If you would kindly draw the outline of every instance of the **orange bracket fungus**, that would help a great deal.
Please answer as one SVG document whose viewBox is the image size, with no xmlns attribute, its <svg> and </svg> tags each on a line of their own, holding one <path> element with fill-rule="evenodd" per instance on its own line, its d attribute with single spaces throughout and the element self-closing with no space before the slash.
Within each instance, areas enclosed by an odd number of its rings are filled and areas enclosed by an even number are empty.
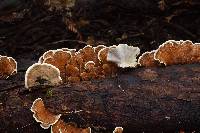
<svg viewBox="0 0 200 133">
<path fill-rule="evenodd" d="M 47 63 L 53 65 L 60 70 L 61 76 L 63 79 L 65 76 L 65 68 L 71 58 L 71 56 L 72 56 L 70 51 L 57 50 L 52 53 L 48 53 L 47 55 L 47 52 L 44 56 L 44 60 L 43 63 Z"/>
<path fill-rule="evenodd" d="M 120 44 L 115 48 L 110 48 L 108 52 L 107 59 L 107 61 L 109 61 L 117 64 L 119 68 L 120 67 L 124 68 L 129 67 L 136 67 L 137 63 L 137 59 L 136 58 L 139 54 L 140 53 L 140 49 L 137 47 L 129 46 L 126 44 Z"/>
<path fill-rule="evenodd" d="M 123 132 L 123 128 L 121 127 L 116 127 L 114 131 L 112 132 L 115 133 L 122 133 Z"/>
<path fill-rule="evenodd" d="M 95 56 L 95 52 L 93 47 L 89 45 L 86 46 L 82 49 L 79 50 L 78 53 L 79 54 L 83 57 L 82 58 L 85 63 L 89 61 L 93 61 L 93 60 Z"/>
<path fill-rule="evenodd" d="M 64 48 L 56 50 L 50 50 L 44 53 L 42 57 L 40 57 L 39 62 L 42 63 L 46 63 L 50 64 L 54 66 L 60 70 L 62 80 L 65 82 L 67 81 L 72 82 L 77 82 L 82 80 L 86 80 L 103 78 L 109 76 L 116 76 L 117 71 L 119 67 L 124 68 L 131 67 L 135 67 L 139 64 L 140 66 L 149 67 L 161 66 L 161 63 L 164 63 L 165 65 L 180 64 L 187 64 L 196 63 L 200 62 L 200 55 L 198 51 L 200 50 L 200 44 L 194 44 L 190 41 L 172 41 L 172 40 L 164 43 L 156 50 L 150 52 L 146 52 L 141 55 L 137 62 L 137 57 L 141 50 L 137 47 L 129 46 L 126 44 L 120 44 L 116 47 L 115 45 L 108 47 L 101 45 L 94 47 L 88 45 L 76 52 L 76 50 L 72 49 Z"/>
<path fill-rule="evenodd" d="M 52 113 L 47 109 L 45 107 L 43 100 L 41 98 L 37 98 L 33 103 L 31 109 L 32 112 L 34 113 L 33 116 L 36 121 L 41 123 L 40 126 L 45 129 L 48 129 L 51 125 L 51 133 L 91 133 L 91 129 L 90 127 L 86 128 L 78 128 L 76 124 L 74 123 L 66 123 L 62 120 L 60 119 L 61 115 L 61 114 L 56 115 Z"/>
<path fill-rule="evenodd" d="M 60 120 L 57 122 L 53 125 L 52 125 L 51 129 L 51 133 L 91 133 L 91 129 L 90 127 L 86 128 L 77 128 L 76 124 L 74 123 L 66 123 L 62 120 Z"/>
<path fill-rule="evenodd" d="M 85 69 L 89 71 L 92 71 L 94 69 L 95 65 L 96 64 L 92 61 L 88 61 L 85 65 Z"/>
<path fill-rule="evenodd" d="M 80 76 L 79 78 L 80 74 L 79 68 L 73 65 L 68 64 L 65 69 L 66 69 L 66 76 L 65 74 L 66 77 L 64 78 L 71 82 L 79 82 L 80 80 Z"/>
<path fill-rule="evenodd" d="M 43 54 L 44 55 L 40 57 L 38 63 L 43 63 L 45 61 L 43 60 L 49 58 L 53 56 L 55 50 L 49 50 L 47 51 Z"/>
<path fill-rule="evenodd" d="M 50 64 L 45 63 L 41 64 L 40 63 L 36 63 L 34 64 L 27 69 L 25 76 L 25 87 L 28 88 L 35 86 L 41 85 L 45 85 L 52 86 L 59 85 L 62 81 L 61 76 L 60 78 L 60 73 L 59 69 L 54 66 Z"/>
<path fill-rule="evenodd" d="M 138 47 L 135 47 L 129 46 L 125 44 L 121 44 L 117 46 L 114 45 L 109 47 L 102 45 L 95 47 L 88 45 L 76 52 L 76 51 L 77 50 L 73 49 L 64 48 L 56 50 L 50 50 L 46 52 L 40 57 L 39 62 L 40 63 L 46 63 L 50 64 L 54 66 L 60 70 L 62 80 L 65 82 L 69 81 L 70 82 L 77 82 L 82 80 L 86 80 L 103 78 L 107 76 L 115 76 L 118 69 L 116 68 L 121 67 L 134 67 L 137 65 L 137 61 L 136 56 L 139 54 L 140 50 Z"/>
<path fill-rule="evenodd" d="M 98 60 L 103 63 L 107 63 L 108 62 L 107 59 L 108 52 L 110 48 L 109 47 L 105 47 L 106 48 L 102 48 L 100 51 L 99 49 L 98 56 Z"/>
<path fill-rule="evenodd" d="M 154 57 L 155 50 L 154 50 L 150 52 L 146 52 L 141 55 L 138 60 L 138 64 L 141 66 L 148 67 L 155 67 L 160 65 L 159 61 L 155 60 Z"/>
<path fill-rule="evenodd" d="M 168 40 L 170 41 L 167 41 L 161 45 L 159 47 L 156 51 L 153 57 L 161 63 L 164 63 L 167 67 L 167 65 L 184 64 L 200 63 L 200 45 L 198 44 L 194 44 L 190 41 L 189 40 L 183 41 L 182 40 L 180 41 Z"/>
<path fill-rule="evenodd" d="M 36 121 L 41 123 L 40 126 L 45 129 L 47 129 L 52 125 L 56 123 L 60 118 L 61 117 L 60 113 L 59 115 L 54 115 L 54 114 L 50 112 L 46 109 L 42 99 L 41 98 L 37 98 L 33 103 L 31 109 L 32 112 L 34 113 L 33 116 Z"/>
<path fill-rule="evenodd" d="M 47 63 L 52 65 L 59 69 L 60 71 L 63 82 L 68 82 L 66 81 L 73 82 L 78 82 L 82 80 L 88 80 L 98 78 L 102 78 L 106 76 L 104 75 L 109 75 L 113 73 L 116 67 L 117 66 L 113 63 L 106 61 L 107 55 L 106 51 L 104 56 L 106 57 L 104 62 L 100 61 L 98 57 L 99 54 L 102 49 L 106 48 L 109 50 L 110 48 L 103 45 L 100 45 L 96 47 L 93 47 L 88 45 L 76 52 L 76 51 L 77 50 L 73 49 L 64 48 L 56 50 L 50 50 L 44 53 L 40 58 L 38 62 L 41 63 Z"/>
<path fill-rule="evenodd" d="M 96 71 L 97 69 L 95 67 L 95 63 L 92 61 L 88 61 L 85 65 L 84 69 L 85 67 L 85 71 L 81 73 L 81 78 L 84 80 L 90 80 L 92 77 L 93 79 L 97 77 L 97 72 Z"/>
<path fill-rule="evenodd" d="M 117 71 L 117 65 L 114 63 L 107 60 L 109 50 L 112 48 L 116 48 L 116 47 L 114 44 L 113 46 L 102 48 L 98 53 L 98 60 L 100 61 L 102 72 L 104 76 L 111 76 L 115 75 L 115 74 Z"/>
<path fill-rule="evenodd" d="M 0 54 L 0 79 L 7 79 L 8 77 L 17 73 L 17 62 L 12 57 L 2 56 Z"/>
</svg>

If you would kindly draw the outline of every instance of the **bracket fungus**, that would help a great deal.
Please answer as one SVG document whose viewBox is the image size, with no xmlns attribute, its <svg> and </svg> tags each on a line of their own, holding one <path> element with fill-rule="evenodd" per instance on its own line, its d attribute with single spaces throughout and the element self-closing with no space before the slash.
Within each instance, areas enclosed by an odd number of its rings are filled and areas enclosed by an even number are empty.
<svg viewBox="0 0 200 133">
<path fill-rule="evenodd" d="M 33 116 L 36 121 L 41 123 L 40 126 L 45 129 L 47 129 L 52 125 L 54 124 L 60 119 L 61 115 L 62 114 L 57 115 L 54 115 L 54 114 L 50 112 L 46 109 L 42 99 L 41 98 L 37 98 L 33 103 L 31 109 L 32 112 L 34 113 Z"/>
<path fill-rule="evenodd" d="M 167 41 L 161 45 L 159 47 L 156 51 L 153 57 L 161 63 L 164 63 L 167 67 L 167 65 L 184 64 L 200 63 L 200 44 L 194 44 L 190 41 L 189 40 L 183 41 L 182 40 L 180 41 L 168 40 L 170 41 Z"/>
<path fill-rule="evenodd" d="M 60 78 L 60 73 L 59 69 L 54 66 L 50 64 L 45 63 L 41 64 L 40 63 L 36 63 L 34 64 L 27 69 L 25 76 L 25 87 L 28 88 L 35 86 L 41 85 L 45 85 L 52 86 L 59 85 L 62 81 L 61 76 Z"/>
<path fill-rule="evenodd" d="M 59 69 L 60 71 L 62 80 L 65 82 L 69 81 L 70 82 L 78 82 L 82 80 L 98 79 L 106 77 L 111 77 L 116 75 L 119 66 L 120 67 L 134 67 L 137 65 L 137 61 L 136 56 L 139 54 L 140 50 L 138 47 L 135 47 L 129 46 L 125 44 L 121 44 L 117 46 L 114 45 L 109 47 L 102 45 L 95 47 L 88 45 L 76 52 L 75 48 L 71 50 L 67 48 L 64 48 L 56 50 L 50 50 L 46 52 L 40 57 L 39 62 L 40 63 L 47 63 L 53 65 Z M 125 55 L 123 54 L 126 53 Z"/>
<path fill-rule="evenodd" d="M 12 57 L 2 56 L 0 54 L 0 79 L 7 79 L 8 77 L 17 73 L 17 62 Z"/>
<path fill-rule="evenodd" d="M 51 129 L 51 133 L 91 133 L 91 129 L 90 127 L 86 128 L 77 128 L 76 124 L 72 123 L 66 123 L 62 120 L 60 120 L 57 122 L 53 125 L 52 125 Z"/>
<path fill-rule="evenodd" d="M 47 53 L 43 55 L 44 60 L 43 63 L 47 63 L 53 65 L 60 70 L 61 77 L 65 77 L 65 68 L 69 61 L 70 61 L 71 57 L 72 56 L 70 51 L 56 50 L 55 51 Z"/>
<path fill-rule="evenodd" d="M 70 65 L 70 64 L 66 66 L 66 74 L 64 79 L 71 82 L 79 82 L 80 80 L 80 73 L 79 68 L 73 65 Z"/>
<path fill-rule="evenodd" d="M 138 64 L 141 66 L 148 67 L 156 67 L 160 65 L 159 61 L 155 60 L 154 57 L 155 50 L 154 50 L 150 52 L 146 52 L 141 55 L 138 60 Z"/>
<path fill-rule="evenodd" d="M 98 78 L 102 78 L 116 72 L 115 70 L 117 67 L 115 64 L 107 61 L 103 62 L 99 60 L 98 56 L 101 50 L 101 49 L 106 48 L 110 49 L 112 47 L 107 47 L 103 45 L 100 45 L 96 47 L 93 47 L 88 45 L 76 52 L 76 51 L 77 50 L 73 49 L 64 48 L 56 50 L 50 50 L 46 52 L 40 57 L 38 62 L 41 63 L 45 63 L 50 64 L 54 66 L 60 70 L 62 80 L 65 82 L 69 81 L 70 82 L 78 82 L 82 80 L 88 80 Z M 106 56 L 108 55 L 103 55 Z"/>
<path fill-rule="evenodd" d="M 74 123 L 66 123 L 62 120 L 61 119 L 61 114 L 56 115 L 52 113 L 47 109 L 46 108 L 42 99 L 41 98 L 37 98 L 33 103 L 31 108 L 30 110 L 34 113 L 33 116 L 36 121 L 41 123 L 40 126 L 45 129 L 48 129 L 51 125 L 51 133 L 84 133 L 91 133 L 91 129 L 90 127 L 86 128 L 78 128 L 76 124 Z"/>
<path fill-rule="evenodd" d="M 123 132 L 123 128 L 121 127 L 116 127 L 114 131 L 112 132 L 115 133 L 122 133 Z"/>
<path fill-rule="evenodd" d="M 140 51 L 141 50 L 137 47 L 129 46 L 126 44 L 120 44 L 115 48 L 111 48 L 108 50 L 107 61 L 109 61 L 117 64 L 119 68 L 120 67 L 124 68 L 129 67 L 136 67 L 137 65 L 137 61 L 136 57 L 139 55 Z"/>
<path fill-rule="evenodd" d="M 99 49 L 98 56 L 98 60 L 103 63 L 107 63 L 108 62 L 107 59 L 108 52 L 110 48 L 109 47 L 105 47 L 106 48 L 102 48 L 100 51 Z"/>
<path fill-rule="evenodd" d="M 89 71 L 92 71 L 94 69 L 95 65 L 96 64 L 92 61 L 88 61 L 85 65 L 85 69 Z"/>
<path fill-rule="evenodd" d="M 52 57 L 55 51 L 53 50 L 49 50 L 45 52 L 39 59 L 38 63 L 40 63 L 44 62 L 44 58 L 45 59 Z"/>
<path fill-rule="evenodd" d="M 93 61 L 93 60 L 95 56 L 95 52 L 93 47 L 89 45 L 85 46 L 82 50 L 81 48 L 78 52 L 79 55 L 80 53 L 82 58 L 85 63 L 89 61 Z"/>
</svg>

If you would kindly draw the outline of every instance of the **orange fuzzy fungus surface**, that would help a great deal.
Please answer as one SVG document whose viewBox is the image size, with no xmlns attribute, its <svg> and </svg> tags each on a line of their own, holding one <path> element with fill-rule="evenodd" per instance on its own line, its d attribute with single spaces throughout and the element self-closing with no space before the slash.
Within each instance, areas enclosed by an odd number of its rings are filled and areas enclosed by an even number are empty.
<svg viewBox="0 0 200 133">
<path fill-rule="evenodd" d="M 200 44 L 194 44 L 190 41 L 177 41 L 169 40 L 171 41 L 167 41 L 161 45 L 160 46 L 157 50 L 154 55 L 154 58 L 160 62 L 160 63 L 164 63 L 167 67 L 167 65 L 184 64 L 200 63 Z"/>
<path fill-rule="evenodd" d="M 56 51 L 52 53 L 53 52 L 50 52 L 44 55 L 44 59 L 43 63 L 47 63 L 53 65 L 59 69 L 60 71 L 60 72 L 62 79 L 65 75 L 65 68 L 69 61 L 70 61 L 71 57 L 71 52 L 67 51 L 59 50 Z"/>
<path fill-rule="evenodd" d="M 138 60 L 138 64 L 141 66 L 148 67 L 156 67 L 160 65 L 160 63 L 156 60 L 154 59 L 154 55 L 155 51 L 150 51 L 152 52 L 146 52 L 141 55 Z"/>
<path fill-rule="evenodd" d="M 61 117 L 61 114 L 57 115 L 56 115 L 52 113 L 47 109 L 46 108 L 42 99 L 41 98 L 37 98 L 33 103 L 31 109 L 32 112 L 34 113 L 33 116 L 36 121 L 41 123 L 40 126 L 45 129 L 49 129 L 47 128 L 51 127 L 51 133 L 91 133 L 91 128 L 89 127 L 83 128 L 77 127 L 76 123 L 70 122 L 67 123 L 63 121 L 60 117 Z M 113 132 L 114 133 L 121 133 L 123 132 L 123 128 L 121 127 L 116 127 Z"/>
<path fill-rule="evenodd" d="M 105 77 L 106 76 L 114 76 L 117 71 L 117 65 L 111 62 L 107 61 L 107 56 L 108 50 L 112 47 L 107 47 L 103 45 L 100 45 L 96 47 L 93 47 L 88 45 L 76 52 L 76 51 L 77 50 L 73 49 L 64 48 L 56 50 L 50 50 L 46 52 L 40 57 L 39 62 L 42 63 L 47 63 L 52 65 L 56 67 L 60 70 L 61 77 L 64 83 L 65 82 L 76 82 L 94 79 L 100 79 Z"/>
<path fill-rule="evenodd" d="M 82 49 L 79 50 L 78 55 L 79 53 L 85 63 L 87 63 L 89 61 L 93 61 L 93 59 L 96 55 L 93 47 L 88 45 L 86 46 Z"/>
<path fill-rule="evenodd" d="M 65 123 L 64 121 L 60 120 L 58 122 L 53 125 L 51 129 L 51 133 L 91 133 L 91 128 L 87 127 L 89 128 L 77 128 L 76 124 L 70 123 Z"/>
<path fill-rule="evenodd" d="M 60 115 L 56 115 L 50 112 L 46 109 L 42 99 L 40 98 L 39 98 L 35 100 L 32 105 L 31 110 L 34 113 L 33 116 L 34 117 L 36 121 L 41 123 L 40 126 L 45 129 L 47 129 L 52 125 L 56 123 L 60 118 L 61 115 L 59 114 Z"/>
<path fill-rule="evenodd" d="M 104 48 L 100 50 L 99 49 L 98 56 L 99 61 L 103 63 L 103 64 L 108 62 L 107 59 L 108 52 L 110 48 L 108 47 L 106 47 Z"/>
<path fill-rule="evenodd" d="M 116 46 L 110 46 L 112 47 L 107 47 L 103 48 L 100 50 L 99 50 L 98 54 L 98 58 L 102 65 L 102 71 L 104 76 L 106 76 L 110 75 L 111 77 L 114 76 L 118 69 L 117 64 L 111 62 L 107 60 L 109 51 L 111 48 L 116 48 Z"/>
<path fill-rule="evenodd" d="M 115 133 L 123 133 L 123 128 L 121 127 L 116 127 L 114 131 L 112 132 Z"/>
<path fill-rule="evenodd" d="M 66 70 L 65 81 L 75 82 L 79 82 L 80 80 L 80 75 L 79 68 L 73 65 L 68 64 L 65 69 Z"/>
<path fill-rule="evenodd" d="M 41 98 L 37 98 L 33 103 L 31 109 L 32 112 L 34 113 L 33 116 L 36 121 L 41 123 L 40 126 L 45 129 L 48 129 L 51 125 L 51 133 L 91 133 L 91 129 L 90 127 L 84 128 L 78 128 L 76 124 L 74 123 L 66 123 L 62 120 L 60 119 L 61 115 L 62 114 L 56 115 L 52 113 L 47 109 L 45 107 L 43 100 Z"/>
<path fill-rule="evenodd" d="M 0 54 L 0 79 L 7 79 L 8 77 L 17 73 L 17 63 L 12 57 L 2 56 Z"/>
<path fill-rule="evenodd" d="M 53 56 L 54 52 L 53 50 L 50 50 L 46 52 L 43 54 L 44 55 L 40 57 L 38 63 L 41 63 L 45 61 L 43 60 Z"/>
</svg>

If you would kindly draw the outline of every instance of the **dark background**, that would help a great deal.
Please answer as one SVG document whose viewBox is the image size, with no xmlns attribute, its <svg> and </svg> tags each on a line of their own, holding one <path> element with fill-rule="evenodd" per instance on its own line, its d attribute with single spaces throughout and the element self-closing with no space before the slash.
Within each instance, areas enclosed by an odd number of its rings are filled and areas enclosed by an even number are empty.
<svg viewBox="0 0 200 133">
<path fill-rule="evenodd" d="M 50 49 L 55 49 L 65 47 L 78 49 L 85 46 L 88 39 L 93 42 L 93 46 L 100 44 L 109 45 L 124 43 L 128 43 L 129 45 L 138 46 L 142 52 L 157 49 L 158 46 L 169 39 L 176 40 L 191 40 L 194 42 L 200 42 L 200 0 L 165 0 L 161 1 L 155 0 L 77 0 L 76 4 L 72 11 L 72 21 L 77 24 L 77 28 L 83 38 L 81 43 L 76 33 L 69 31 L 63 20 L 63 16 L 65 15 L 65 11 L 48 11 L 47 7 L 36 1 L 18 0 L 1 0 L 0 5 L 0 55 L 4 55 L 11 56 L 19 62 L 19 69 L 24 70 L 39 58 L 44 52 Z M 81 20 L 88 22 L 85 25 L 81 24 Z M 16 14 L 13 16 L 13 12 Z"/>
</svg>

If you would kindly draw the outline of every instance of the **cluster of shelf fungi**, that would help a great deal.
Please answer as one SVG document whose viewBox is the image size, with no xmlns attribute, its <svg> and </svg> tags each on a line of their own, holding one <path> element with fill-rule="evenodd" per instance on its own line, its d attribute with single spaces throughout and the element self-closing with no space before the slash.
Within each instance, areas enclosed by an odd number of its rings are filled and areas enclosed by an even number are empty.
<svg viewBox="0 0 200 133">
<path fill-rule="evenodd" d="M 39 122 L 42 128 L 47 129 L 51 127 L 51 132 L 56 133 L 60 132 L 65 133 L 73 132 L 88 133 L 92 132 L 93 126 L 91 123 L 79 128 L 74 121 L 65 122 L 61 117 L 79 109 L 74 107 L 79 107 L 83 106 L 80 112 L 84 111 L 84 108 L 94 109 L 97 108 L 93 113 L 91 110 L 82 116 L 92 122 L 96 121 L 97 124 L 101 127 L 107 127 L 110 125 L 106 122 L 114 122 L 112 126 L 116 126 L 114 133 L 121 133 L 124 127 L 125 132 L 129 122 L 125 120 L 127 116 L 133 116 L 129 114 L 120 122 L 119 118 L 121 118 L 127 114 L 122 110 L 122 116 L 118 116 L 120 111 L 110 109 L 112 113 L 111 116 L 116 117 L 111 120 L 107 117 L 98 118 L 103 115 L 108 115 L 102 109 L 100 105 L 94 101 L 93 108 L 89 101 L 88 105 L 76 105 L 81 99 L 71 103 L 69 106 L 62 106 L 61 101 L 70 104 L 65 100 L 72 100 L 75 95 L 76 89 L 80 91 L 77 97 L 81 96 L 87 98 L 82 101 L 86 102 L 81 104 L 87 104 L 88 101 L 87 96 L 84 91 L 103 93 L 105 95 L 111 95 L 111 101 L 116 102 L 121 102 L 117 107 L 126 105 L 126 102 L 132 102 L 133 99 L 126 98 L 123 102 L 124 93 L 127 97 L 131 91 L 139 95 L 138 89 L 134 90 L 134 87 L 140 87 L 138 78 L 142 79 L 142 82 L 158 82 L 159 83 L 158 79 L 169 79 L 168 87 L 169 85 L 174 83 L 170 79 L 179 79 L 175 90 L 171 90 L 163 86 L 157 87 L 162 89 L 153 90 L 153 93 L 161 95 L 174 95 L 174 97 L 188 101 L 196 101 L 190 104 L 191 110 L 197 106 L 199 101 L 198 94 L 196 96 L 191 94 L 192 92 L 186 95 L 184 94 L 186 93 L 176 94 L 181 88 L 190 91 L 197 91 L 199 87 L 199 77 L 200 71 L 199 67 L 200 59 L 200 44 L 189 41 L 179 41 L 169 40 L 161 45 L 157 50 L 143 53 L 139 58 L 140 50 L 138 47 L 129 46 L 126 44 L 121 44 L 108 47 L 101 45 L 96 47 L 86 46 L 78 51 L 75 49 L 64 48 L 55 50 L 50 50 L 46 52 L 40 57 L 39 61 L 28 68 L 25 75 L 25 90 L 21 93 L 28 93 L 28 95 L 34 95 L 34 97 L 38 97 L 33 101 L 30 109 L 33 113 L 34 119 Z M 0 56 L 0 78 L 5 80 L 17 74 L 17 62 L 11 57 Z M 127 82 L 125 85 L 118 83 L 118 88 L 109 87 L 109 83 L 121 78 Z M 181 83 L 191 78 L 193 86 L 181 86 Z M 109 81 L 105 82 L 102 86 L 97 87 L 92 82 L 96 81 L 97 82 L 105 79 Z M 69 93 L 69 87 L 71 84 L 77 86 L 71 90 L 72 94 Z M 35 94 L 43 90 L 51 94 L 47 96 L 47 93 Z M 200 114 L 189 114 L 186 118 L 195 116 Z M 184 72 L 189 70 L 193 73 L 192 78 L 190 74 Z M 57 95 L 58 91 L 60 94 L 63 88 L 63 95 L 67 95 L 65 96 Z M 104 120 L 105 118 L 105 123 L 98 122 L 97 119 Z M 178 107 L 177 103 L 171 103 L 173 107 Z M 163 71 L 165 71 L 169 75 L 162 76 Z M 112 105 L 104 105 L 110 107 L 115 107 L 113 102 Z M 90 97 L 96 97 L 96 94 L 90 94 Z M 45 100 L 48 100 L 48 106 L 45 105 Z M 107 89 L 111 89 L 108 94 L 106 94 Z M 83 85 L 83 92 L 81 92 L 81 85 Z M 130 113 L 132 108 L 129 108 L 128 114 Z M 187 111 L 182 110 L 184 115 Z M 175 66 L 171 70 L 170 66 Z M 132 74 L 135 70 L 137 74 Z M 126 89 L 120 89 L 125 87 L 129 87 Z M 90 118 L 95 116 L 95 113 L 97 118 Z M 177 72 L 172 74 L 168 72 Z M 166 118 L 171 119 L 167 115 Z M 127 72 L 130 75 L 127 77 Z M 141 89 L 143 88 L 141 84 Z"/>
</svg>

